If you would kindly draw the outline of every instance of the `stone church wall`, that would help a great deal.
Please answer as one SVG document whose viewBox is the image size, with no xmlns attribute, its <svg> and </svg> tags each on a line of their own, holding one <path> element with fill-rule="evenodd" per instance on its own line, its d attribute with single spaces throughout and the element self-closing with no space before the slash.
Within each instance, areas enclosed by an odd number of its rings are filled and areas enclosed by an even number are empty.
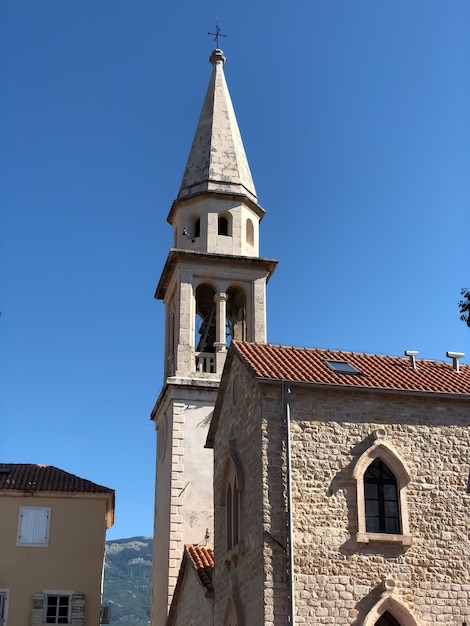
<svg viewBox="0 0 470 626">
<path fill-rule="evenodd" d="M 404 626 L 429 626 L 470 624 L 470 496 L 467 492 L 470 464 L 470 402 L 445 397 L 349 390 L 321 390 L 294 384 L 290 394 L 296 625 L 374 626 L 386 609 Z M 285 408 L 282 383 L 256 383 L 235 357 L 226 385 L 214 448 L 215 530 L 215 624 L 222 625 L 227 599 L 237 597 L 244 611 L 238 625 L 284 626 L 288 621 L 287 513 L 285 435 Z M 379 444 L 405 468 L 403 521 L 406 513 L 410 527 L 393 537 L 361 539 L 358 512 L 358 485 L 355 471 L 360 461 Z M 220 503 L 226 461 L 234 448 L 244 475 L 243 510 L 243 548 L 236 563 L 227 552 L 225 532 L 226 509 Z"/>
<path fill-rule="evenodd" d="M 191 565 L 187 563 L 185 572 L 178 598 L 178 602 L 177 611 L 171 617 L 169 621 L 169 626 L 210 626 L 213 624 L 212 617 L 212 602 L 205 597 L 205 590 L 198 579 L 196 574 Z"/>
<path fill-rule="evenodd" d="M 270 559 L 281 553 L 282 569 L 285 569 L 285 553 L 265 531 L 271 531 L 270 515 L 266 511 L 268 489 L 266 479 L 271 469 L 270 462 L 265 455 L 272 445 L 279 446 L 267 437 L 266 425 L 261 423 L 262 403 L 259 387 L 240 364 L 238 359 L 234 359 L 229 382 L 224 394 L 223 406 L 219 421 L 214 450 L 215 538 L 215 565 L 214 578 L 215 600 L 214 624 L 223 625 L 228 602 L 233 601 L 236 607 L 239 626 L 261 624 L 268 626 L 275 623 L 273 617 L 273 598 L 276 592 L 274 579 L 278 576 L 274 574 L 272 563 L 266 579 L 264 574 L 266 553 Z M 244 487 L 242 494 L 242 543 L 238 550 L 226 551 L 226 507 L 221 505 L 221 494 L 224 488 L 224 475 L 227 459 L 235 457 L 243 473 Z M 285 504 L 281 494 L 280 509 L 283 514 L 283 525 L 285 529 Z M 286 624 L 285 616 L 279 623 Z M 284 543 L 284 536 L 279 540 Z"/>
<path fill-rule="evenodd" d="M 292 435 L 297 623 L 359 626 L 366 623 L 366 617 L 379 603 L 395 608 L 395 615 L 403 615 L 403 626 L 449 624 L 460 625 L 470 622 L 470 515 L 467 485 L 470 462 L 470 406 L 466 401 L 366 392 L 301 392 L 297 389 L 292 392 Z M 411 546 L 379 542 L 359 545 L 355 539 L 358 528 L 357 493 L 353 470 L 358 458 L 373 445 L 377 431 L 383 442 L 397 452 L 410 474 L 407 497 Z"/>
</svg>

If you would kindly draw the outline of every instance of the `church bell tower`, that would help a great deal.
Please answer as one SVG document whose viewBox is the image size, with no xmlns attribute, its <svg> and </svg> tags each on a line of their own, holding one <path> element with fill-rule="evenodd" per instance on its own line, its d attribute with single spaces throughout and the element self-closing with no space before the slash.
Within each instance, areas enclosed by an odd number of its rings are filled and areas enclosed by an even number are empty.
<svg viewBox="0 0 470 626">
<path fill-rule="evenodd" d="M 185 543 L 198 544 L 212 542 L 213 524 L 213 467 L 212 450 L 204 447 L 225 361 L 227 347 L 232 338 L 260 342 L 266 342 L 266 285 L 278 261 L 259 257 L 259 225 L 265 213 L 259 203 L 223 71 L 225 60 L 222 50 L 216 49 L 211 54 L 212 73 L 178 195 L 171 207 L 167 220 L 173 228 L 173 246 L 170 250 L 154 296 L 165 303 L 164 385 L 151 415 L 157 431 L 157 459 L 152 602 L 152 626 L 164 626 L 176 581 Z"/>
</svg>

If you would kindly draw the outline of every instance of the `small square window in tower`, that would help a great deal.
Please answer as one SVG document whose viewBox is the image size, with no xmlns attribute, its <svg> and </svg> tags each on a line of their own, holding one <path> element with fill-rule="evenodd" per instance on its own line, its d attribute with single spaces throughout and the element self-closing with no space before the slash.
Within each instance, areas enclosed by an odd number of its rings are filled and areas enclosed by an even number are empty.
<svg viewBox="0 0 470 626">
<path fill-rule="evenodd" d="M 219 217 L 218 224 L 218 234 L 220 235 L 227 236 L 228 234 L 228 222 L 226 218 L 224 217 Z"/>
</svg>

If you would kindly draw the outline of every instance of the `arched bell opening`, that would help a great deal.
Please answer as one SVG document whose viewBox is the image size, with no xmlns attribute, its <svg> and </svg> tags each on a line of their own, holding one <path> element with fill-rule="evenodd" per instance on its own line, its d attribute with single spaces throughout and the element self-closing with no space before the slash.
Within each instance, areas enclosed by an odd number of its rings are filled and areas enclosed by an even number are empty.
<svg viewBox="0 0 470 626">
<path fill-rule="evenodd" d="M 226 322 L 227 332 L 227 343 L 229 344 L 232 339 L 239 340 L 246 340 L 246 297 L 245 293 L 241 288 L 235 287 L 230 287 L 227 291 Z"/>
<path fill-rule="evenodd" d="M 196 322 L 195 326 L 196 334 L 195 343 L 197 352 L 215 352 L 214 342 L 216 341 L 216 308 L 214 300 L 215 290 L 211 285 L 205 284 L 200 284 L 196 290 Z"/>
<path fill-rule="evenodd" d="M 215 290 L 210 284 L 202 284 L 197 287 L 195 295 L 195 332 L 196 372 L 202 372 L 211 373 L 215 372 L 215 359 L 214 359 L 216 335 L 216 306 L 214 300 Z"/>
</svg>

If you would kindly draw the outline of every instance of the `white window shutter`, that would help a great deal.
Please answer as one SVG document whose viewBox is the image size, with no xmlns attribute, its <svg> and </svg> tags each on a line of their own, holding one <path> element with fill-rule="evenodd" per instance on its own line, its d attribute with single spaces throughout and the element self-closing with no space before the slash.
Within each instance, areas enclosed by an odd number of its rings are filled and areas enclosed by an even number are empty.
<svg viewBox="0 0 470 626">
<path fill-rule="evenodd" d="M 21 507 L 20 512 L 18 539 L 18 545 L 48 545 L 49 536 L 50 507 Z"/>
</svg>

